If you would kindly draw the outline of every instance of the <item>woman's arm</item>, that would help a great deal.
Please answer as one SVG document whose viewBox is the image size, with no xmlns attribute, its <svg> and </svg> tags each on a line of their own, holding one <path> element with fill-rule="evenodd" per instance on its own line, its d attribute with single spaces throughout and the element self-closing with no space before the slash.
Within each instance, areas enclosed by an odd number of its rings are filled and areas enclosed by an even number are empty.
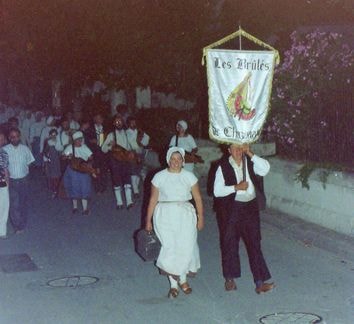
<svg viewBox="0 0 354 324">
<path fill-rule="evenodd" d="M 153 230 L 152 221 L 152 219 L 153 213 L 158 201 L 159 193 L 158 188 L 153 185 L 151 185 L 151 193 L 148 207 L 147 212 L 145 229 L 150 232 L 151 231 Z"/>
<path fill-rule="evenodd" d="M 203 205 L 202 198 L 199 187 L 198 183 L 196 183 L 196 184 L 192 186 L 192 195 L 196 205 L 197 215 L 198 219 L 197 220 L 197 226 L 198 230 L 202 230 L 204 226 L 204 222 Z"/>
</svg>

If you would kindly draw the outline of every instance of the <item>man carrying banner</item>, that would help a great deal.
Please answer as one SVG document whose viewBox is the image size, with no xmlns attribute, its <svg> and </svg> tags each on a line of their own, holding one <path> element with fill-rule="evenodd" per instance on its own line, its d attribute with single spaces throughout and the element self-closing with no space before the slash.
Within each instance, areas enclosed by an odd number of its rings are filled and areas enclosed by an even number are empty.
<svg viewBox="0 0 354 324">
<path fill-rule="evenodd" d="M 222 251 L 222 261 L 223 275 L 225 279 L 225 290 L 229 291 L 237 289 L 234 279 L 241 276 L 239 252 L 239 242 L 241 238 L 244 242 L 247 250 L 250 266 L 256 286 L 255 290 L 257 294 L 264 293 L 274 288 L 274 283 L 267 283 L 271 276 L 262 253 L 261 246 L 260 220 L 256 194 L 264 194 L 260 185 L 260 179 L 256 176 L 264 176 L 269 172 L 270 166 L 266 160 L 256 155 L 251 152 L 248 144 L 231 144 L 228 149 L 230 156 L 222 160 L 216 172 L 214 186 L 214 194 L 219 200 L 218 207 L 221 253 Z"/>
</svg>

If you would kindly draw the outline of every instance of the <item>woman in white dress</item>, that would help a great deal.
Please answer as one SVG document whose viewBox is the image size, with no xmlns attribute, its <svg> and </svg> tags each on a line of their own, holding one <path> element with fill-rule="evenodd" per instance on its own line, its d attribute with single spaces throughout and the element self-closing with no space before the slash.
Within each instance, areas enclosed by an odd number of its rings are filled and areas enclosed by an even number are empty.
<svg viewBox="0 0 354 324">
<path fill-rule="evenodd" d="M 183 169 L 184 157 L 185 151 L 181 148 L 175 147 L 171 147 L 167 153 L 166 159 L 169 167 L 157 173 L 152 180 L 151 195 L 147 212 L 146 225 L 145 229 L 152 232 L 152 217 L 154 222 L 154 230 L 160 241 L 162 246 L 156 264 L 162 273 L 167 274 L 170 282 L 169 298 L 177 298 L 180 287 L 185 294 L 190 294 L 192 291 L 187 281 L 187 274 L 195 274 L 200 267 L 200 263 L 199 250 L 197 242 L 197 230 L 201 230 L 204 226 L 203 207 L 202 200 L 197 179 L 194 174 L 188 171 Z M 195 202 L 196 210 L 190 202 L 193 196 Z"/>
<path fill-rule="evenodd" d="M 177 134 L 172 137 L 169 144 L 169 148 L 174 146 L 182 148 L 187 152 L 193 154 L 197 153 L 198 150 L 197 145 L 192 135 L 188 133 L 187 134 L 188 125 L 186 121 L 182 120 L 181 120 L 177 122 L 176 127 Z M 194 168 L 194 163 L 185 163 L 184 165 L 184 169 L 193 172 Z"/>
</svg>

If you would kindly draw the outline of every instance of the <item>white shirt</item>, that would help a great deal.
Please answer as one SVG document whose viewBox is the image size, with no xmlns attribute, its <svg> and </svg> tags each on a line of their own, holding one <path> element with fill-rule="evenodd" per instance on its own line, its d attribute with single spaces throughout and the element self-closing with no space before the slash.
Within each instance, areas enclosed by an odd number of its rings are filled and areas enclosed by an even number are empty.
<svg viewBox="0 0 354 324">
<path fill-rule="evenodd" d="M 60 128 L 58 130 L 58 134 L 57 136 L 58 140 L 64 149 L 68 144 L 70 144 L 71 138 L 69 134 L 70 131 L 65 131 Z"/>
<path fill-rule="evenodd" d="M 221 166 L 219 166 L 216 172 L 214 186 L 214 193 L 215 197 L 225 197 L 231 194 L 236 192 L 235 199 L 237 201 L 247 202 L 255 198 L 255 190 L 254 185 L 251 180 L 249 174 L 247 164 L 246 165 L 246 181 L 248 182 L 248 186 L 247 190 L 235 190 L 234 185 L 228 186 L 225 185 L 225 180 L 222 171 Z M 256 175 L 264 176 L 270 171 L 270 166 L 268 161 L 258 156 L 254 155 L 251 160 L 254 164 L 253 163 L 253 168 Z M 237 184 L 241 182 L 243 177 L 242 168 L 242 162 L 239 167 L 230 155 L 229 161 L 235 172 L 236 180 L 237 178 Z"/>
<path fill-rule="evenodd" d="M 9 171 L 11 179 L 19 179 L 23 178 L 27 176 L 29 172 L 29 165 L 35 160 L 29 148 L 21 143 L 17 146 L 13 146 L 12 144 L 8 144 L 2 148 L 7 152 L 9 159 Z"/>
<path fill-rule="evenodd" d="M 112 144 L 110 143 L 116 141 L 116 144 L 122 147 L 127 150 L 131 151 L 131 146 L 128 140 L 126 133 L 124 129 L 120 130 L 116 130 L 113 132 L 109 133 L 107 137 L 102 146 L 102 150 L 105 154 L 106 153 L 112 149 Z M 114 133 L 115 131 L 115 135 L 114 137 Z"/>
<path fill-rule="evenodd" d="M 140 145 L 137 143 L 138 130 L 136 129 L 132 129 L 128 128 L 126 132 L 128 140 L 133 150 L 137 153 L 142 153 L 143 151 L 143 147 L 148 145 L 149 143 L 150 137 L 145 133 L 143 133 L 143 136 L 140 143 L 141 143 L 142 146 L 138 146 Z"/>
<path fill-rule="evenodd" d="M 185 151 L 190 152 L 197 147 L 196 143 L 192 135 L 188 134 L 187 135 L 186 137 L 178 137 L 178 144 L 177 146 L 184 149 Z M 169 146 L 176 146 L 176 135 L 175 135 L 171 138 Z"/>
<path fill-rule="evenodd" d="M 39 122 L 35 122 L 30 126 L 29 133 L 29 139 L 30 143 L 33 143 L 34 137 L 40 137 L 42 130 L 45 126 L 45 122 L 41 121 Z"/>
<path fill-rule="evenodd" d="M 75 157 L 80 158 L 86 161 L 89 159 L 92 154 L 92 151 L 84 144 L 83 144 L 79 147 L 75 147 L 74 152 L 75 150 Z M 72 155 L 73 155 L 73 144 L 69 145 L 64 149 L 63 154 L 67 156 Z"/>
<path fill-rule="evenodd" d="M 78 130 L 80 129 L 80 125 L 77 121 L 73 120 L 71 120 L 70 123 L 70 129 L 74 130 Z"/>
</svg>

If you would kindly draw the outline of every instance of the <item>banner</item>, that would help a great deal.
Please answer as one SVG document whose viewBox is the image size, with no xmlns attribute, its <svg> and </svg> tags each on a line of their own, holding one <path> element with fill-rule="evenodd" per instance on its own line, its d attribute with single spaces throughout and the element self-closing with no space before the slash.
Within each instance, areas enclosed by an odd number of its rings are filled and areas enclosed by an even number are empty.
<svg viewBox="0 0 354 324">
<path fill-rule="evenodd" d="M 214 49 L 205 49 L 205 53 L 207 64 L 207 71 L 209 94 L 209 135 L 212 140 L 224 143 L 251 143 L 256 141 L 259 137 L 268 112 L 272 86 L 273 75 L 277 52 L 273 51 L 253 51 Z"/>
</svg>

